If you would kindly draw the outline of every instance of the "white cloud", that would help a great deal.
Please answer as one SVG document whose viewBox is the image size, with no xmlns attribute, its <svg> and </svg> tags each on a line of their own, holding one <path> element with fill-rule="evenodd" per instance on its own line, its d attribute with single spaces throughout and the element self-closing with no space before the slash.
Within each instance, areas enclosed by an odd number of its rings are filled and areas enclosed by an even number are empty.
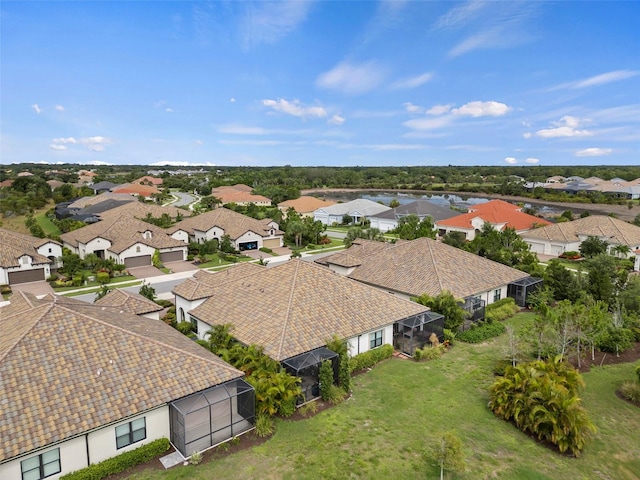
<svg viewBox="0 0 640 480">
<path fill-rule="evenodd" d="M 61 105 L 56 105 L 55 108 L 58 111 L 64 111 L 64 107 Z"/>
<path fill-rule="evenodd" d="M 631 78 L 640 75 L 640 71 L 624 70 L 618 70 L 601 74 L 584 79 L 576 81 L 561 84 L 550 88 L 550 90 L 567 89 L 580 89 L 602 85 Z"/>
<path fill-rule="evenodd" d="M 410 102 L 406 102 L 402 105 L 404 106 L 406 111 L 410 113 L 421 113 L 423 110 L 423 108 L 414 104 Z"/>
<path fill-rule="evenodd" d="M 37 103 L 32 105 L 31 106 L 37 114 L 40 114 L 42 110 L 38 105 Z"/>
<path fill-rule="evenodd" d="M 273 100 L 269 99 L 262 100 L 262 104 L 267 107 L 271 108 L 276 111 L 284 113 L 301 118 L 313 117 L 322 118 L 327 117 L 327 111 L 322 107 L 318 106 L 304 107 L 299 100 L 294 100 L 290 102 L 284 99 Z"/>
<path fill-rule="evenodd" d="M 470 102 L 457 109 L 453 109 L 452 113 L 456 115 L 466 115 L 474 117 L 492 116 L 495 117 L 504 115 L 510 111 L 511 107 L 503 103 L 492 101 L 485 102 L 477 101 Z"/>
<path fill-rule="evenodd" d="M 432 130 L 442 128 L 449 125 L 453 122 L 453 117 L 450 115 L 433 118 L 416 118 L 403 122 L 403 125 L 411 129 L 423 131 L 428 130 Z"/>
<path fill-rule="evenodd" d="M 175 111 L 171 108 L 167 108 L 164 110 L 168 113 L 172 113 Z"/>
<path fill-rule="evenodd" d="M 243 24 L 241 28 L 243 37 L 244 48 L 249 48 L 262 43 L 273 44 L 296 29 L 306 18 L 313 2 L 308 1 L 286 0 L 288 1 L 246 3 L 247 9 Z"/>
<path fill-rule="evenodd" d="M 429 81 L 433 78 L 434 74 L 430 72 L 427 72 L 420 75 L 413 77 L 403 79 L 397 81 L 392 84 L 391 88 L 396 89 L 410 89 L 418 87 Z"/>
<path fill-rule="evenodd" d="M 226 125 L 218 128 L 219 133 L 233 134 L 246 135 L 264 135 L 268 133 L 267 129 L 260 127 L 253 127 L 237 125 Z"/>
<path fill-rule="evenodd" d="M 612 153 L 614 151 L 610 148 L 597 148 L 594 147 L 576 151 L 573 156 L 581 157 L 585 157 L 590 156 L 588 157 L 606 156 Z"/>
<path fill-rule="evenodd" d="M 593 133 L 587 130 L 578 130 L 578 127 L 582 121 L 576 117 L 570 116 L 563 116 L 559 122 L 553 122 L 554 128 L 541 129 L 536 132 L 536 135 L 543 138 L 575 137 L 593 136 Z"/>
<path fill-rule="evenodd" d="M 351 64 L 347 62 L 341 62 L 331 70 L 320 75 L 316 81 L 317 86 L 323 88 L 341 91 L 348 94 L 360 94 L 371 90 L 377 87 L 384 80 L 385 74 L 382 68 L 372 62 L 361 64 Z"/>
<path fill-rule="evenodd" d="M 442 29 L 456 28 L 465 25 L 477 17 L 480 12 L 487 4 L 487 2 L 479 1 L 469 1 L 463 5 L 457 6 L 451 9 L 445 14 L 439 17 L 435 24 L 435 28 Z"/>
<path fill-rule="evenodd" d="M 518 160 L 516 158 L 512 157 L 507 157 L 503 160 L 507 163 L 512 165 L 518 163 Z"/>
<path fill-rule="evenodd" d="M 113 165 L 110 163 L 102 161 L 95 160 L 87 163 L 86 164 L 86 165 L 99 166 L 108 166 Z"/>
<path fill-rule="evenodd" d="M 526 161 L 524 162 L 531 164 L 538 164 L 540 160 L 537 158 L 528 158 L 524 160 Z"/>
<path fill-rule="evenodd" d="M 60 151 L 65 150 L 67 150 L 67 147 L 64 145 L 56 144 L 54 143 L 49 146 L 52 150 Z"/>
<path fill-rule="evenodd" d="M 345 122 L 345 118 L 337 114 L 335 114 L 329 119 L 328 123 L 335 125 L 341 125 Z"/>
<path fill-rule="evenodd" d="M 430 108 L 426 113 L 430 115 L 442 115 L 449 112 L 451 110 L 452 106 L 453 105 L 447 104 L 449 105 L 436 105 Z"/>
<path fill-rule="evenodd" d="M 77 139 L 73 137 L 64 138 L 64 137 L 53 139 L 50 148 L 57 150 L 65 150 L 68 148 L 64 145 L 75 144 L 79 144 L 87 146 L 88 149 L 92 151 L 104 151 L 106 145 L 111 143 L 110 139 L 100 136 L 90 137 Z M 56 148 L 58 147 L 65 147 L 63 148 Z"/>
<path fill-rule="evenodd" d="M 151 163 L 150 162 L 149 166 L 166 166 L 185 167 L 208 166 L 216 166 L 216 164 L 210 162 L 200 163 L 192 163 L 184 161 L 171 161 L 165 160 L 167 161 L 162 161 Z"/>
<path fill-rule="evenodd" d="M 196 141 L 195 139 L 195 144 L 198 145 L 203 145 L 203 141 L 198 139 Z"/>
<path fill-rule="evenodd" d="M 527 139 L 531 138 L 532 134 L 529 132 L 525 132 L 523 135 L 524 138 Z"/>
<path fill-rule="evenodd" d="M 231 102 L 229 103 L 235 103 L 236 101 L 237 100 L 233 97 L 231 97 L 229 101 Z"/>
<path fill-rule="evenodd" d="M 66 138 L 58 138 L 51 140 L 56 144 L 74 144 L 78 143 L 76 139 L 73 137 L 70 137 Z"/>
</svg>

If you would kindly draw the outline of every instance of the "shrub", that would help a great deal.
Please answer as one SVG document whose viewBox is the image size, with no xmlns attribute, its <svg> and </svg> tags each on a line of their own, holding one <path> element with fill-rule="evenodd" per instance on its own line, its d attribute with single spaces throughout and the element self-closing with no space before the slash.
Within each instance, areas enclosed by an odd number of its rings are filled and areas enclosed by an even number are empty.
<svg viewBox="0 0 640 480">
<path fill-rule="evenodd" d="M 162 299 L 155 299 L 154 302 L 160 306 L 161 306 L 164 308 L 169 308 L 173 306 L 173 304 L 170 300 Z"/>
<path fill-rule="evenodd" d="M 361 370 L 372 367 L 379 362 L 392 356 L 394 350 L 392 345 L 386 344 L 382 346 L 357 355 L 350 359 L 350 371 L 352 372 Z"/>
<path fill-rule="evenodd" d="M 255 427 L 255 432 L 256 436 L 263 438 L 269 436 L 273 434 L 275 429 L 275 425 L 273 419 L 269 415 L 263 414 L 259 414 L 256 416 Z"/>
<path fill-rule="evenodd" d="M 452 345 L 456 337 L 456 333 L 449 329 L 443 329 L 443 337 L 444 341 L 450 343 L 448 344 Z"/>
<path fill-rule="evenodd" d="M 200 451 L 197 451 L 193 452 L 189 459 L 189 463 L 192 465 L 197 465 L 202 462 L 203 457 L 202 453 Z"/>
<path fill-rule="evenodd" d="M 519 309 L 513 298 L 504 298 L 485 307 L 485 320 L 490 323 L 494 321 L 502 321 L 515 315 Z"/>
<path fill-rule="evenodd" d="M 5 284 L 6 285 L 0 285 L 0 294 L 11 294 L 12 292 L 11 288 L 10 286 Z"/>
<path fill-rule="evenodd" d="M 463 342 L 470 343 L 480 343 L 492 338 L 496 337 L 504 333 L 506 328 L 502 323 L 496 322 L 492 323 L 480 322 L 482 323 L 475 324 L 468 330 L 457 334 L 457 339 Z"/>
<path fill-rule="evenodd" d="M 295 412 L 296 406 L 296 398 L 292 398 L 282 401 L 279 407 L 279 414 L 284 417 L 288 417 L 292 416 Z"/>
<path fill-rule="evenodd" d="M 78 287 L 82 285 L 83 281 L 83 280 L 82 276 L 74 276 L 72 279 L 73 286 L 74 286 Z"/>
<path fill-rule="evenodd" d="M 416 349 L 413 356 L 414 360 L 419 361 L 423 361 L 432 360 L 438 358 L 445 352 L 446 348 L 444 344 L 440 344 L 436 346 L 431 346 L 427 345 L 421 349 Z"/>
<path fill-rule="evenodd" d="M 638 365 L 635 370 L 636 374 L 638 378 L 638 382 L 640 383 L 640 365 Z"/>
<path fill-rule="evenodd" d="M 315 401 L 311 401 L 307 403 L 300 407 L 300 414 L 304 416 L 307 416 L 312 415 L 316 413 L 318 409 L 318 403 Z"/>
<path fill-rule="evenodd" d="M 98 282 L 98 283 L 105 284 L 109 283 L 110 279 L 110 276 L 108 272 L 99 272 L 96 274 L 96 278 Z"/>
<path fill-rule="evenodd" d="M 53 282 L 57 280 L 58 279 L 58 275 L 56 273 L 52 273 L 47 279 L 47 282 Z"/>
<path fill-rule="evenodd" d="M 333 371 L 332 364 L 330 360 L 324 360 L 320 366 L 319 373 L 319 377 L 320 395 L 323 401 L 329 401 L 330 390 L 333 385 Z"/>
<path fill-rule="evenodd" d="M 336 385 L 331 385 L 329 389 L 326 401 L 334 405 L 338 404 L 344 400 L 346 396 L 346 392 L 343 389 Z"/>
<path fill-rule="evenodd" d="M 640 404 L 640 383 L 632 382 L 628 381 L 623 383 L 620 389 L 620 394 L 626 399 L 636 404 Z"/>
<path fill-rule="evenodd" d="M 611 353 L 619 353 L 627 350 L 632 347 L 635 339 L 634 333 L 630 330 L 626 328 L 616 328 L 610 327 L 602 336 L 597 344 L 597 346 L 601 351 Z"/>
<path fill-rule="evenodd" d="M 318 247 L 314 244 L 310 243 L 307 245 L 307 249 L 313 250 L 317 248 Z"/>
<path fill-rule="evenodd" d="M 258 250 L 265 253 L 273 254 L 273 250 L 267 247 L 262 247 Z"/>
<path fill-rule="evenodd" d="M 165 438 L 161 438 L 140 447 L 134 450 L 123 453 L 115 457 L 110 458 L 104 461 L 62 476 L 60 480 L 100 480 L 110 475 L 119 473 L 129 468 L 149 461 L 169 450 L 170 446 L 169 440 Z"/>
</svg>

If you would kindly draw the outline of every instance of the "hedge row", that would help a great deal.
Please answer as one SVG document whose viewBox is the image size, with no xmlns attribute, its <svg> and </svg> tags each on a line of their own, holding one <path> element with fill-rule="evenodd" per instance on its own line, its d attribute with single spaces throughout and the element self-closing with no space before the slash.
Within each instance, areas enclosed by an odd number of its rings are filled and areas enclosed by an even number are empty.
<svg viewBox="0 0 640 480">
<path fill-rule="evenodd" d="M 116 474 L 139 464 L 147 462 L 157 457 L 167 451 L 170 447 L 169 439 L 162 438 L 144 445 L 134 450 L 123 453 L 119 455 L 77 471 L 62 476 L 60 480 L 100 480 L 112 474 Z"/>
<path fill-rule="evenodd" d="M 494 321 L 502 321 L 513 316 L 518 312 L 519 308 L 515 303 L 514 298 L 504 298 L 485 307 L 485 320 L 490 323 Z"/>
<path fill-rule="evenodd" d="M 382 346 L 357 355 L 351 358 L 349 362 L 350 371 L 352 372 L 362 370 L 373 366 L 383 360 L 392 357 L 394 350 L 393 345 L 386 344 Z"/>
<path fill-rule="evenodd" d="M 503 323 L 495 322 L 493 323 L 484 322 L 475 324 L 468 330 L 461 332 L 456 335 L 457 340 L 468 343 L 479 343 L 498 336 L 504 333 L 506 328 Z"/>
</svg>

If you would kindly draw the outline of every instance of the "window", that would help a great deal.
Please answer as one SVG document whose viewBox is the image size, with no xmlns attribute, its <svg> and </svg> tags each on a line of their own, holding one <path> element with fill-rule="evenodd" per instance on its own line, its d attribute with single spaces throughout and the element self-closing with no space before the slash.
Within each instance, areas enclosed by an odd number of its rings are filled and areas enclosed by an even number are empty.
<svg viewBox="0 0 640 480">
<path fill-rule="evenodd" d="M 61 472 L 60 453 L 60 449 L 57 448 L 27 459 L 21 462 L 21 466 L 22 480 L 39 480 Z"/>
<path fill-rule="evenodd" d="M 116 427 L 116 442 L 117 450 L 142 440 L 146 438 L 146 423 L 144 417 Z"/>
<path fill-rule="evenodd" d="M 384 331 L 380 330 L 369 335 L 370 345 L 370 349 L 373 349 L 377 347 L 382 345 L 383 337 L 383 332 Z"/>
<path fill-rule="evenodd" d="M 197 320 L 193 317 L 190 316 L 190 322 L 192 326 L 192 331 L 196 334 L 198 334 L 198 324 Z"/>
<path fill-rule="evenodd" d="M 495 302 L 501 299 L 501 289 L 496 289 L 494 292 L 494 296 L 493 301 Z"/>
<path fill-rule="evenodd" d="M 138 246 L 136 246 L 136 253 L 140 253 L 141 252 L 141 248 L 138 244 Z"/>
</svg>

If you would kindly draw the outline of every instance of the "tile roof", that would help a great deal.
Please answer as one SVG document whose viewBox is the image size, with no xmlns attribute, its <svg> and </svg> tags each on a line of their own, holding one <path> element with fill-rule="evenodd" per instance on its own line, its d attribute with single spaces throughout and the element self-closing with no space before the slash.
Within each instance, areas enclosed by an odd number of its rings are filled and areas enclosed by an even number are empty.
<svg viewBox="0 0 640 480">
<path fill-rule="evenodd" d="M 91 205 L 93 205 L 109 199 L 124 200 L 129 201 L 133 198 L 129 194 L 119 193 L 105 192 L 98 195 L 92 196 L 82 197 L 76 200 L 67 206 L 70 208 L 85 208 Z"/>
<path fill-rule="evenodd" d="M 37 264 L 48 264 L 52 262 L 47 257 L 37 253 L 36 249 L 41 246 L 49 242 L 59 245 L 61 244 L 48 238 L 39 238 L 0 228 L 0 267 L 15 267 L 19 266 L 19 258 L 27 254 L 33 258 L 32 263 Z"/>
<path fill-rule="evenodd" d="M 129 183 L 121 185 L 112 188 L 112 192 L 117 193 L 122 193 L 133 194 L 148 197 L 156 193 L 160 193 L 160 190 L 154 186 L 151 186 L 133 183 Z"/>
<path fill-rule="evenodd" d="M 527 230 L 532 228 L 537 225 L 550 225 L 553 223 L 548 220 L 521 212 L 519 206 L 500 200 L 493 200 L 482 204 L 474 205 L 469 212 L 446 219 L 437 222 L 439 226 L 449 226 L 470 229 L 474 228 L 471 222 L 474 218 L 479 218 L 494 225 L 505 224 L 506 227 L 511 227 L 518 231 Z"/>
<path fill-rule="evenodd" d="M 245 344 L 263 345 L 265 354 L 278 361 L 324 346 L 334 334 L 344 338 L 349 338 L 375 330 L 403 319 L 426 312 L 428 308 L 336 274 L 323 267 L 297 259 L 270 268 L 266 268 L 249 278 L 223 283 L 216 287 L 212 297 L 189 313 L 208 324 L 231 323 L 233 336 Z"/>
<path fill-rule="evenodd" d="M 111 210 L 100 215 L 103 218 L 107 218 L 111 215 L 126 215 L 132 217 L 143 219 L 150 215 L 153 217 L 158 218 L 167 213 L 173 220 L 179 216 L 188 217 L 192 214 L 190 211 L 171 206 L 162 206 L 151 203 L 145 203 L 137 201 L 133 201 Z M 130 195 L 129 200 L 132 198 Z"/>
<path fill-rule="evenodd" d="M 322 209 L 327 213 L 331 215 L 344 215 L 356 211 L 365 216 L 372 216 L 391 209 L 389 207 L 367 199 L 356 199 L 351 201 L 343 203 L 339 203 Z"/>
<path fill-rule="evenodd" d="M 228 282 L 232 282 L 239 279 L 246 279 L 255 273 L 264 269 L 264 267 L 253 263 L 246 262 L 224 270 L 213 273 L 201 270 L 195 273 L 192 278 L 188 278 L 183 282 L 175 286 L 171 292 L 189 301 L 207 298 L 212 296 L 216 286 L 222 283 Z"/>
<path fill-rule="evenodd" d="M 532 230 L 520 235 L 525 239 L 540 239 L 549 241 L 576 242 L 582 241 L 580 237 L 595 236 L 606 239 L 610 244 L 626 245 L 630 247 L 634 247 L 640 245 L 640 227 L 634 225 L 612 217 L 599 215 L 594 215 L 568 222 L 557 223 L 552 225 Z"/>
<path fill-rule="evenodd" d="M 158 186 L 163 184 L 163 178 L 155 177 L 147 175 L 137 179 L 131 182 L 131 183 L 138 184 L 145 184 L 149 183 L 155 186 Z"/>
<path fill-rule="evenodd" d="M 321 208 L 328 207 L 335 204 L 337 202 L 325 200 L 310 196 L 302 196 L 296 199 L 287 200 L 278 204 L 278 208 L 285 209 L 292 208 L 299 213 L 309 213 Z"/>
<path fill-rule="evenodd" d="M 114 309 L 88 304 L 66 304 L 48 301 L 18 314 L 4 315 L 4 307 L 0 308 L 0 324 L 3 334 L 0 339 L 0 397 L 2 404 L 0 415 L 0 438 L 12 440 L 0 442 L 0 462 L 165 404 L 182 397 L 244 375 L 163 322 L 120 312 Z"/>
<path fill-rule="evenodd" d="M 223 207 L 211 210 L 191 218 L 187 218 L 177 223 L 167 230 L 170 234 L 180 230 L 185 231 L 191 235 L 196 231 L 206 232 L 214 227 L 218 227 L 224 230 L 224 234 L 228 235 L 233 240 L 235 240 L 249 231 L 251 231 L 263 237 L 267 237 L 271 228 L 267 224 L 273 220 L 269 219 L 257 220 Z M 276 231 L 276 234 L 282 235 L 282 231 Z"/>
<path fill-rule="evenodd" d="M 218 187 L 220 188 L 213 189 L 211 195 L 219 199 L 223 204 L 230 203 L 271 203 L 271 199 L 261 195 L 256 195 L 244 190 L 238 190 L 231 187 Z"/>
<path fill-rule="evenodd" d="M 108 293 L 108 294 L 94 302 L 96 305 L 112 307 L 130 314 L 138 315 L 142 315 L 163 310 L 163 307 L 143 296 L 137 293 L 131 293 L 125 290 L 115 289 Z"/>
<path fill-rule="evenodd" d="M 332 264 L 348 268 L 357 266 L 361 264 L 364 258 L 372 255 L 376 255 L 385 250 L 393 245 L 392 243 L 383 242 L 361 239 L 356 239 L 348 249 L 332 254 L 316 260 L 316 264 L 327 265 Z M 398 240 L 399 244 L 405 242 L 404 240 Z"/>
<path fill-rule="evenodd" d="M 420 238 L 416 240 L 393 244 L 382 244 L 387 246 L 376 251 L 356 248 L 353 255 L 360 255 L 360 264 L 348 277 L 372 285 L 413 296 L 425 294 L 435 296 L 445 290 L 450 291 L 457 299 L 489 291 L 528 276 L 526 273 L 462 250 L 428 238 Z M 325 262 L 333 263 L 332 257 L 325 257 Z M 349 254 L 353 246 L 343 253 Z"/>
<path fill-rule="evenodd" d="M 460 214 L 458 212 L 441 206 L 427 200 L 416 200 L 416 201 L 408 203 L 392 209 L 384 211 L 378 214 L 371 216 L 373 217 L 387 219 L 398 219 L 403 216 L 414 214 L 422 218 L 428 215 L 435 221 L 443 220 Z"/>
</svg>

